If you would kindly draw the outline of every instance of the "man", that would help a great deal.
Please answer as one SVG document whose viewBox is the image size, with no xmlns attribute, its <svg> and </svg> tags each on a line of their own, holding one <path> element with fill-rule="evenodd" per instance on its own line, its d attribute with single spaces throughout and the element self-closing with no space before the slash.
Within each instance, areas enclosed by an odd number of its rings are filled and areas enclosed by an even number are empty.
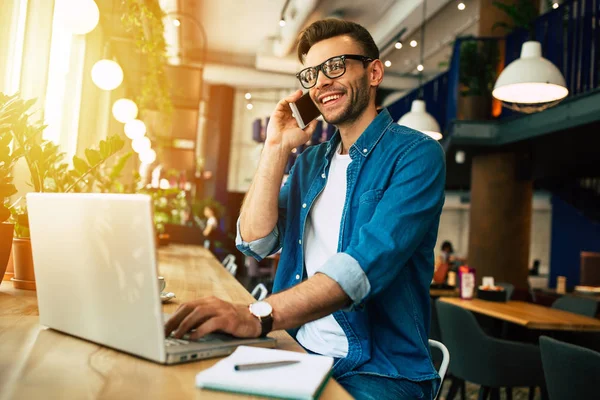
<svg viewBox="0 0 600 400">
<path fill-rule="evenodd" d="M 429 286 L 433 273 L 433 253 L 444 196 L 445 171 L 443 150 L 437 142 L 423 134 L 395 124 L 386 109 L 377 113 L 374 93 L 384 77 L 378 50 L 370 34 L 360 25 L 340 20 L 329 19 L 313 23 L 300 35 L 298 56 L 306 67 L 297 75 L 326 120 L 339 129 L 329 142 L 309 148 L 298 158 L 288 180 L 280 191 L 285 164 L 292 149 L 308 141 L 315 126 L 314 122 L 305 130 L 299 129 L 288 105 L 301 97 L 301 90 L 280 101 L 270 119 L 265 145 L 255 177 L 243 204 L 238 225 L 238 249 L 259 259 L 283 248 L 274 285 L 274 294 L 262 302 L 246 305 L 233 305 L 215 298 L 201 299 L 182 306 L 167 325 L 167 332 L 174 330 L 177 337 L 195 327 L 197 337 L 218 329 L 238 336 L 253 337 L 277 329 L 287 329 L 308 351 L 335 357 L 334 376 L 355 398 L 399 399 L 434 398 L 438 377 L 428 354 L 429 306 Z"/>
</svg>

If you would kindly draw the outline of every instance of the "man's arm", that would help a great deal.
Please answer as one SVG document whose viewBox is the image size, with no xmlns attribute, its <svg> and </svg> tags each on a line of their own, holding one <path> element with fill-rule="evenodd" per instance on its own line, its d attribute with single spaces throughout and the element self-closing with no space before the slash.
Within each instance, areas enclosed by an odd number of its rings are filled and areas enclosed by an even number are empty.
<svg viewBox="0 0 600 400">
<path fill-rule="evenodd" d="M 265 300 L 273 306 L 273 330 L 289 329 L 326 316 L 350 304 L 351 300 L 338 283 L 324 274 L 317 274 L 309 279 L 283 292 L 270 296 Z M 189 337 L 193 340 L 215 331 L 222 331 L 238 337 L 258 337 L 261 332 L 260 321 L 250 313 L 247 305 L 233 304 L 214 297 L 207 297 L 181 305 L 165 327 L 165 333 L 167 337 L 172 331 L 176 338 L 180 338 L 192 329 L 197 328 Z"/>
<path fill-rule="evenodd" d="M 266 140 L 257 171 L 250 188 L 245 198 L 241 209 L 239 230 L 242 238 L 245 242 L 251 242 L 265 237 L 273 231 L 278 219 L 278 196 L 286 164 L 291 150 L 309 140 L 316 125 L 316 120 L 305 130 L 300 129 L 292 115 L 289 103 L 298 100 L 302 94 L 301 90 L 279 102 L 269 121 Z"/>
</svg>

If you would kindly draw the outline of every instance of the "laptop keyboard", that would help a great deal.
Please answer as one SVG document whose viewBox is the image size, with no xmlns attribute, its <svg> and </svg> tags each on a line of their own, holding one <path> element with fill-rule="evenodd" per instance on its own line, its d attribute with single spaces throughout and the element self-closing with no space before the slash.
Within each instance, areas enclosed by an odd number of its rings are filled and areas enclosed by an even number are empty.
<svg viewBox="0 0 600 400">
<path fill-rule="evenodd" d="M 204 337 L 192 340 L 189 340 L 189 336 L 186 334 L 183 339 L 178 339 L 171 336 L 165 339 L 165 344 L 167 347 L 176 346 L 186 345 L 190 343 L 200 343 L 204 342 L 211 341 L 215 342 L 216 340 L 215 335 L 208 335 Z"/>
</svg>

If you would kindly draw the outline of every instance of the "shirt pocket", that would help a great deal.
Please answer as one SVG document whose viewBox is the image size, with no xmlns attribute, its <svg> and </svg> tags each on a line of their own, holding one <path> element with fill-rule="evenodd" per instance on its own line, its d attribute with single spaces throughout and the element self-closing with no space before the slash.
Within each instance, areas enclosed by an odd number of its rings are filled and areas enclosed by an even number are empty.
<svg viewBox="0 0 600 400">
<path fill-rule="evenodd" d="M 364 224 L 368 223 L 372 218 L 376 208 L 384 193 L 384 189 L 377 189 L 373 190 L 370 190 L 362 194 L 359 199 L 359 203 L 357 209 L 355 210 L 356 220 L 356 226 L 360 228 Z"/>
</svg>

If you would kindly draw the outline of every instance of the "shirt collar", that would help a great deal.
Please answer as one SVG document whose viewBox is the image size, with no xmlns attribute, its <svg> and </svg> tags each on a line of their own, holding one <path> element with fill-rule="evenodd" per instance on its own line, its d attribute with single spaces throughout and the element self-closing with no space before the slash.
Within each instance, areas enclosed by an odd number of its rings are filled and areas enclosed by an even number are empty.
<svg viewBox="0 0 600 400">
<path fill-rule="evenodd" d="M 369 125 L 352 146 L 350 150 L 355 149 L 355 152 L 360 154 L 365 157 L 369 155 L 372 150 L 380 139 L 393 120 L 387 108 L 379 110 L 377 116 Z M 327 157 L 330 157 L 332 153 L 337 149 L 337 146 L 341 140 L 338 128 L 327 144 Z"/>
</svg>

